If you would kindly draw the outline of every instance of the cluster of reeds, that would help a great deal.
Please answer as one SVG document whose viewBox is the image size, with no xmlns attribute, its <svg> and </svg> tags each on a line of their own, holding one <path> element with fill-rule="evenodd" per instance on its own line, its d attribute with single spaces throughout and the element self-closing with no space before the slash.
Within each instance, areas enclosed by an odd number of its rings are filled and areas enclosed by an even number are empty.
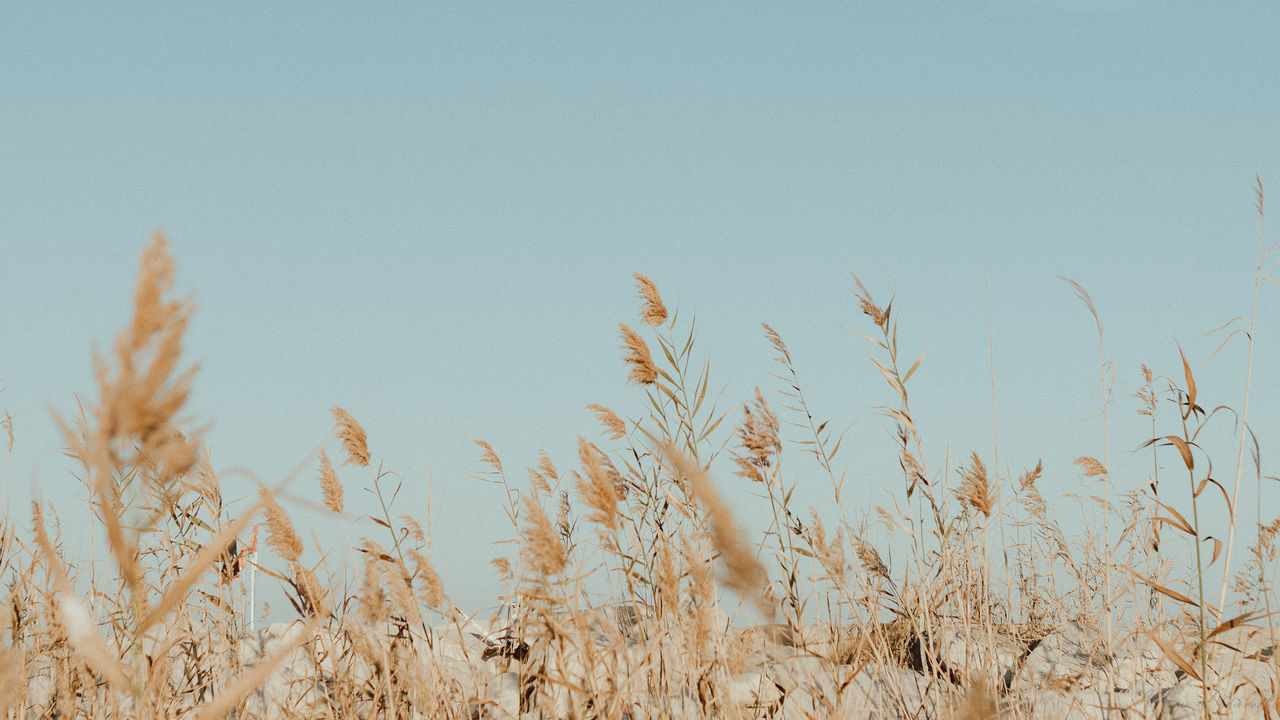
<svg viewBox="0 0 1280 720">
<path fill-rule="evenodd" d="M 343 464 L 319 451 L 316 498 L 347 527 L 346 547 L 311 547 L 350 554 L 354 580 L 333 578 L 324 562 L 306 564 L 307 547 L 287 508 L 300 495 L 263 485 L 251 506 L 231 515 L 195 424 L 182 414 L 195 374 L 182 363 L 181 344 L 193 305 L 171 296 L 175 270 L 162 237 L 143 253 L 131 323 L 94 365 L 98 400 L 61 425 L 90 502 L 95 547 L 105 547 L 109 557 L 76 564 L 62 552 L 59 519 L 42 500 L 32 506 L 29 540 L 8 517 L 0 527 L 4 643 L 0 651 L 0 712 L 6 717 L 235 717 L 276 712 L 279 716 L 423 718 L 531 713 L 542 718 L 768 717 L 778 709 L 773 699 L 744 707 L 733 682 L 775 641 L 821 659 L 834 677 L 846 666 L 907 665 L 925 673 L 948 673 L 926 639 L 957 625 L 992 643 L 997 631 L 1033 641 L 1056 624 L 1079 619 L 1099 626 L 1108 643 L 1116 643 L 1115 614 L 1157 642 L 1171 663 L 1203 685 L 1207 713 L 1214 637 L 1251 621 L 1273 630 L 1271 603 L 1280 521 L 1256 513 L 1257 539 L 1231 583 L 1246 449 L 1251 447 L 1259 498 L 1263 478 L 1257 443 L 1248 425 L 1248 384 L 1241 412 L 1234 488 L 1215 478 L 1199 432 L 1225 408 L 1207 409 L 1184 354 L 1177 382 L 1143 367 L 1137 412 L 1151 421 L 1152 476 L 1121 482 L 1108 470 L 1108 436 L 1115 371 L 1105 360 L 1101 316 L 1083 286 L 1068 280 L 1097 323 L 1103 424 L 1102 456 L 1078 459 L 1100 519 L 1083 542 L 1068 540 L 1041 491 L 1044 465 L 1012 471 L 974 451 L 957 458 L 926 445 L 911 405 L 910 381 L 923 362 L 899 354 L 899 311 L 852 278 L 874 364 L 890 391 L 881 411 L 893 430 L 902 488 L 890 507 L 848 507 L 841 434 L 812 407 L 782 333 L 763 325 L 780 369 L 744 403 L 722 410 L 710 396 L 711 362 L 700 352 L 694 318 L 667 307 L 653 281 L 637 273 L 640 326 L 619 325 L 626 376 L 647 401 L 645 414 L 625 418 L 601 403 L 588 406 L 600 423 L 597 439 L 580 438 L 572 469 L 562 469 L 543 453 L 527 468 L 527 483 L 510 478 L 494 446 L 479 440 L 484 479 L 501 485 L 516 552 L 493 562 L 506 584 L 506 601 L 492 618 L 477 618 L 454 606 L 430 560 L 432 541 L 412 513 L 394 513 L 402 481 L 379 467 L 360 422 L 340 407 L 332 411 Z M 283 586 L 299 624 L 254 653 L 242 649 L 258 619 L 233 590 L 235 578 L 258 572 Z M 720 490 L 729 482 L 753 493 L 769 520 L 764 538 L 749 538 Z M 344 505 L 343 467 L 352 465 L 380 510 L 357 525 Z M 1172 448 L 1187 477 L 1181 500 L 1160 483 L 1161 448 Z M 970 716 L 1002 691 L 998 678 L 967 678 Z M 795 488 L 818 477 L 833 501 L 821 509 L 795 507 Z M 265 527 L 269 557 L 252 564 L 239 539 L 256 523 Z M 1258 285 L 1266 280 L 1271 258 L 1261 239 L 1262 194 L 1259 186 Z M 1208 536 L 1202 521 L 1205 512 L 1226 513 L 1227 537 Z M 1244 322 L 1251 368 L 1256 309 Z M 293 669 L 299 651 L 319 659 L 304 672 Z M 1173 567 L 1168 559 L 1190 548 L 1190 568 Z M 373 537 L 350 538 L 351 526 L 377 528 Z M 1220 567 L 1220 596 L 1210 589 Z"/>
</svg>

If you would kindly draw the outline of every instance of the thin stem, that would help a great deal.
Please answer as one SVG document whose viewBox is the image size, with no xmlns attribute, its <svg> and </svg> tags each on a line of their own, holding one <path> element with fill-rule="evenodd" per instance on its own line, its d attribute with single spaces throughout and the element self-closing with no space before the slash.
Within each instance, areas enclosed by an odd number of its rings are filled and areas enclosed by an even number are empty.
<svg viewBox="0 0 1280 720">
<path fill-rule="evenodd" d="M 1258 244 L 1257 263 L 1255 271 L 1253 299 L 1249 324 L 1245 390 L 1242 408 L 1240 438 L 1238 449 L 1234 488 L 1231 501 L 1230 516 L 1223 567 L 1223 581 L 1218 606 L 1223 609 L 1225 605 L 1236 528 L 1235 515 L 1241 483 L 1245 445 L 1248 431 L 1248 416 L 1256 325 L 1257 305 L 1260 286 L 1265 274 L 1264 269 L 1271 249 L 1264 250 L 1262 243 L 1262 232 L 1264 220 L 1263 192 L 1259 179 L 1257 193 L 1257 203 L 1258 217 L 1257 226 Z M 1261 501 L 1260 492 L 1256 504 L 1260 513 Z"/>
</svg>

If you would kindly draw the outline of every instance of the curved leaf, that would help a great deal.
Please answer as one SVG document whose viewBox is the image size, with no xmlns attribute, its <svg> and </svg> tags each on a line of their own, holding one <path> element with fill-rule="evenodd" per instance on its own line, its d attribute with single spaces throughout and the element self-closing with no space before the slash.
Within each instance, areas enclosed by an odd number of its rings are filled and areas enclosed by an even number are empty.
<svg viewBox="0 0 1280 720">
<path fill-rule="evenodd" d="M 1188 362 L 1181 348 L 1179 347 L 1180 356 L 1183 364 L 1187 387 L 1187 409 L 1183 416 L 1185 420 L 1196 406 L 1197 389 L 1194 378 Z"/>
<path fill-rule="evenodd" d="M 1163 438 L 1170 445 L 1177 448 L 1182 457 L 1184 463 L 1188 470 L 1194 470 L 1194 461 L 1189 444 L 1181 437 L 1174 435 L 1168 435 Z"/>
</svg>

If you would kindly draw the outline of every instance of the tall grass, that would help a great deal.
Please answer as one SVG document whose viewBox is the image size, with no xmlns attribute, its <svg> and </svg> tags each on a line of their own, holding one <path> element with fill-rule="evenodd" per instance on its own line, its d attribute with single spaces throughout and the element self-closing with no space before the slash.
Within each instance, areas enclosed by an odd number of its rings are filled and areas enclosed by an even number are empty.
<svg viewBox="0 0 1280 720">
<path fill-rule="evenodd" d="M 1215 603 L 1206 580 L 1217 562 L 1226 581 L 1240 516 L 1243 447 L 1252 444 L 1260 497 L 1262 466 L 1247 417 L 1252 368 L 1247 372 L 1234 489 L 1215 480 L 1199 432 L 1224 406 L 1206 411 L 1186 356 L 1180 357 L 1181 385 L 1143 368 L 1139 413 L 1150 420 L 1152 476 L 1121 482 L 1108 470 L 1112 369 L 1103 356 L 1101 314 L 1081 285 L 1071 284 L 1097 323 L 1102 387 L 1102 457 L 1077 460 L 1087 478 L 1103 486 L 1101 534 L 1069 542 L 1041 493 L 1042 464 L 1013 473 L 968 451 L 961 460 L 930 446 L 917 421 L 909 387 L 925 357 L 900 353 L 898 328 L 905 315 L 893 299 L 882 305 L 857 276 L 852 288 L 869 325 L 860 334 L 888 391 L 880 411 L 890 424 L 902 477 L 890 507 L 849 507 L 841 434 L 817 414 L 783 334 L 762 326 L 780 368 L 743 403 L 723 409 L 711 398 L 712 362 L 702 352 L 693 315 L 665 305 L 655 282 L 637 273 L 638 325 L 619 324 L 624 375 L 646 402 L 643 415 L 624 418 L 604 404 L 591 404 L 601 441 L 579 437 L 576 465 L 564 470 L 543 454 L 515 481 L 492 445 L 479 440 L 483 479 L 498 484 L 515 552 L 493 562 L 506 584 L 506 602 L 487 619 L 457 608 L 431 561 L 431 537 L 411 514 L 394 515 L 401 482 L 382 468 L 358 419 L 335 406 L 332 445 L 318 452 L 318 482 L 307 491 L 263 486 L 250 506 L 231 516 L 197 424 L 183 415 L 196 375 L 181 351 L 193 304 L 173 297 L 175 269 L 162 236 L 143 252 L 131 319 L 108 352 L 93 357 L 97 400 L 60 423 L 110 560 L 106 573 L 66 558 L 55 508 L 36 502 L 25 533 L 7 515 L 0 527 L 0 572 L 6 594 L 0 621 L 6 630 L 0 657 L 0 711 L 7 717 L 318 717 L 423 718 L 511 716 L 582 718 L 830 716 L 860 676 L 893 677 L 890 668 L 910 669 L 926 679 L 938 713 L 970 718 L 1027 713 L 991 661 L 956 662 L 939 642 L 956 630 L 990 659 L 1004 637 L 1026 652 L 1050 630 L 1071 620 L 1096 625 L 1107 651 L 1149 636 L 1171 664 L 1200 684 L 1201 710 L 1210 714 L 1212 682 L 1230 670 L 1212 645 L 1253 622 L 1270 621 L 1279 526 L 1257 513 L 1258 535 L 1234 584 L 1239 598 L 1229 607 L 1225 586 Z M 247 566 L 240 539 L 260 523 L 269 553 L 254 570 L 283 586 L 297 624 L 257 634 L 234 592 Z M 344 522 L 342 547 L 303 539 L 289 506 L 299 494 L 311 494 Z M 728 486 L 751 491 L 769 518 L 763 538 L 748 537 L 725 496 Z M 1188 473 L 1186 502 L 1158 491 L 1160 448 L 1172 448 Z M 367 523 L 349 523 L 344 485 L 354 473 L 379 504 Z M 304 564 L 307 549 L 348 553 L 356 566 L 354 583 L 333 578 L 325 564 Z M 832 501 L 823 508 L 797 508 L 795 490 L 800 482 L 828 484 Z M 834 693 L 786 679 L 769 667 L 806 664 Z M 920 711 L 907 685 L 895 680 L 888 689 L 903 714 Z M 1219 512 L 1229 529 L 1225 542 L 1204 532 L 1202 516 Z M 1269 252 L 1259 239 L 1257 285 L 1267 278 Z M 1175 549 L 1195 555 L 1187 568 L 1169 565 Z M 1160 409 L 1166 400 L 1179 412 L 1171 430 Z M 1116 632 L 1112 616 L 1125 607 L 1128 632 Z M 1247 329 L 1252 362 L 1257 289 Z M 886 563 L 884 543 L 908 549 Z M 351 529 L 373 526 L 375 536 L 351 538 Z"/>
</svg>

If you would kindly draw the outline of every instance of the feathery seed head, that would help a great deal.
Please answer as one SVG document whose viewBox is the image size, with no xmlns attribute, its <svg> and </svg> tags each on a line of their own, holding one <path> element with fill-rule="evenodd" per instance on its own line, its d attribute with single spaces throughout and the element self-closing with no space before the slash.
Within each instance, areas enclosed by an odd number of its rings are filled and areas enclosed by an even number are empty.
<svg viewBox="0 0 1280 720">
<path fill-rule="evenodd" d="M 1019 488 L 1024 489 L 1032 485 L 1042 476 L 1043 470 L 1043 465 L 1042 460 L 1037 462 L 1037 466 L 1033 469 L 1026 472 L 1019 478 Z"/>
<path fill-rule="evenodd" d="M 856 294 L 858 298 L 861 310 L 872 319 L 875 324 L 883 330 L 885 329 L 888 321 L 888 315 L 886 311 L 874 303 L 869 292 L 855 274 L 853 277 L 858 288 Z"/>
<path fill-rule="evenodd" d="M 338 433 L 348 457 L 344 464 L 353 464 L 368 467 L 370 459 L 365 431 L 355 419 L 346 411 L 339 407 L 335 406 L 331 408 L 331 412 L 335 419 Z"/>
<path fill-rule="evenodd" d="M 446 599 L 442 581 L 427 557 L 415 550 L 411 549 L 406 552 L 415 565 L 416 569 L 414 578 L 420 581 L 419 597 L 428 607 L 437 608 L 443 605 Z"/>
<path fill-rule="evenodd" d="M 498 474 L 502 474 L 503 470 L 502 463 L 490 444 L 483 440 L 475 440 L 474 443 L 482 449 L 481 460 L 492 468 Z"/>
<path fill-rule="evenodd" d="M 763 615 L 772 618 L 775 609 L 763 594 L 768 582 L 767 573 L 744 538 L 737 525 L 729 507 L 720 497 L 704 470 L 673 446 L 668 445 L 663 448 L 665 457 L 677 474 L 686 478 L 694 495 L 706 508 L 711 521 L 711 541 L 719 552 L 726 569 L 725 583 L 745 598 L 752 600 Z"/>
<path fill-rule="evenodd" d="M 773 328 L 766 324 L 762 323 L 767 338 L 778 353 L 775 359 L 779 364 L 790 367 L 791 363 L 791 357 L 788 349 L 785 343 L 777 332 Z"/>
<path fill-rule="evenodd" d="M 639 385 L 651 385 L 658 379 L 659 373 L 651 357 L 648 346 L 643 339 L 625 324 L 620 324 L 621 334 L 623 341 L 623 348 L 628 352 L 624 359 L 632 368 L 628 378 Z"/>
<path fill-rule="evenodd" d="M 971 457 L 970 467 L 959 470 L 962 480 L 961 486 L 955 492 L 956 496 L 964 503 L 981 513 L 989 518 L 995 503 L 995 494 L 989 480 L 985 465 L 974 451 Z"/>
<path fill-rule="evenodd" d="M 263 501 L 267 524 L 268 532 L 267 542 L 282 559 L 296 563 L 299 559 L 303 549 L 303 545 L 287 515 L 286 511 L 277 503 L 272 492 L 264 485 L 259 484 L 259 493 Z"/>
<path fill-rule="evenodd" d="M 605 428 L 609 437 L 614 440 L 620 439 L 626 435 L 626 423 L 620 418 L 610 409 L 597 404 L 588 404 L 586 407 L 594 412 L 597 419 Z"/>
<path fill-rule="evenodd" d="M 611 467 L 606 467 L 603 454 L 598 448 L 580 437 L 579 442 L 579 456 L 587 475 L 587 478 L 578 477 L 577 489 L 587 506 L 594 511 L 588 519 L 614 531 L 617 527 L 618 481 L 610 471 Z"/>
<path fill-rule="evenodd" d="M 860 538 L 853 541 L 856 553 L 865 570 L 873 576 L 886 580 L 890 579 L 889 570 L 874 547 Z"/>
<path fill-rule="evenodd" d="M 567 564 L 567 552 L 553 525 L 540 504 L 530 495 L 524 498 L 526 508 L 526 521 L 521 531 L 521 551 L 529 565 L 542 576 L 552 576 L 561 572 Z"/>
<path fill-rule="evenodd" d="M 776 416 L 771 412 L 758 387 L 755 392 L 756 398 L 753 405 L 744 407 L 744 419 L 738 430 L 740 445 L 746 454 L 734 458 L 739 469 L 734 474 L 755 482 L 765 482 L 763 470 L 771 466 L 771 457 L 781 452 L 781 444 L 779 436 L 780 424 Z"/>
<path fill-rule="evenodd" d="M 323 496 L 323 501 L 326 508 L 335 513 L 342 513 L 344 508 L 343 501 L 343 488 L 337 477 L 326 452 L 322 449 L 320 455 L 321 466 L 320 471 L 320 480 Z"/>
<path fill-rule="evenodd" d="M 639 273 L 632 273 L 638 284 L 638 296 L 645 302 L 641 315 L 643 322 L 651 326 L 661 325 L 668 318 L 668 313 L 661 299 L 655 284 L 647 277 Z"/>
</svg>

